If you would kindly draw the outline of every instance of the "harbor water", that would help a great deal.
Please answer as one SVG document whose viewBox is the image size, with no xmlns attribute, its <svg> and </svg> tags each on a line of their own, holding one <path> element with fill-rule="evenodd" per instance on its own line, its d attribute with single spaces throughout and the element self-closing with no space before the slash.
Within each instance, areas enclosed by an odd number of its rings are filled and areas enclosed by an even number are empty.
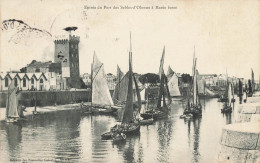
<svg viewBox="0 0 260 163">
<path fill-rule="evenodd" d="M 0 162 L 22 161 L 27 162 L 53 162 L 57 161 L 68 162 L 112 162 L 116 163 L 125 162 L 176 162 L 180 163 L 185 162 L 213 162 L 218 147 L 222 129 L 224 125 L 232 123 L 233 121 L 238 104 L 238 97 L 236 100 L 232 114 L 226 115 L 221 113 L 221 109 L 225 103 L 219 103 L 216 99 L 209 99 L 201 100 L 202 106 L 202 118 L 188 121 L 178 118 L 183 112 L 186 103 L 179 101 L 174 101 L 171 105 L 171 111 L 168 119 L 157 121 L 152 125 L 140 127 L 140 134 L 132 136 L 128 136 L 126 142 L 121 144 L 113 144 L 111 140 L 101 140 L 101 134 L 108 131 L 113 126 L 118 123 L 115 117 L 102 115 L 82 115 L 79 110 L 67 110 L 38 116 L 36 119 L 18 125 L 1 122 L 0 140 L 1 144 L 0 158 Z"/>
</svg>

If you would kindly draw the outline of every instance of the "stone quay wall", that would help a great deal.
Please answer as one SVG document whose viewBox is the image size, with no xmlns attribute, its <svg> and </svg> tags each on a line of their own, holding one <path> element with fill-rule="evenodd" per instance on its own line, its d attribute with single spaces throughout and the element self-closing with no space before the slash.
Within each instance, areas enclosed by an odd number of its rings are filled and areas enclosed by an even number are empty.
<svg viewBox="0 0 260 163">
<path fill-rule="evenodd" d="M 216 154 L 216 162 L 221 162 L 248 163 L 256 163 L 260 162 L 260 156 L 259 158 L 260 152 L 260 97 L 251 97 L 253 98 L 248 98 L 247 102 L 239 106 L 238 110 L 237 115 L 234 120 L 235 124 L 226 125 L 223 129 L 219 147 Z"/>
<path fill-rule="evenodd" d="M 37 106 L 46 106 L 61 105 L 70 104 L 74 103 L 87 102 L 91 101 L 91 91 L 89 90 L 75 90 L 73 91 L 21 91 L 18 99 L 19 103 L 27 107 L 31 107 L 35 105 L 35 99 L 37 99 L 36 102 Z M 0 106 L 5 108 L 6 104 L 7 96 L 7 92 L 1 92 L 0 95 Z"/>
<path fill-rule="evenodd" d="M 259 154 L 260 148 L 260 137 L 259 139 L 260 132 L 259 127 L 260 127 L 258 122 L 252 123 L 239 123 L 228 125 L 226 125 L 223 129 L 219 147 L 216 158 L 216 162 L 227 163 L 225 162 L 240 163 L 256 163 L 260 162 Z"/>
</svg>

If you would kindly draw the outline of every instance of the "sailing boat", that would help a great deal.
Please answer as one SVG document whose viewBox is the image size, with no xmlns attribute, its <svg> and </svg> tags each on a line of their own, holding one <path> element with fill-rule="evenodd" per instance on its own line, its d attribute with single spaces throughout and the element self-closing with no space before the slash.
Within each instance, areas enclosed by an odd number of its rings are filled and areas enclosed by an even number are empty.
<svg viewBox="0 0 260 163">
<path fill-rule="evenodd" d="M 118 124 L 111 128 L 111 131 L 103 134 L 103 135 L 100 136 L 103 138 L 109 138 L 110 135 L 113 139 L 113 135 L 121 134 L 122 133 L 128 135 L 128 134 L 132 134 L 139 133 L 140 131 L 140 126 L 136 119 L 134 112 L 133 95 L 133 82 L 136 86 L 137 92 L 139 92 L 136 80 L 132 70 L 132 54 L 131 37 L 131 33 L 130 35 L 130 43 L 129 62 L 129 72 L 126 74 L 128 77 L 127 96 L 126 104 L 124 106 L 121 112 L 121 113 L 118 114 L 119 119 L 118 121 L 122 123 L 120 124 Z M 139 113 L 141 108 L 141 103 L 140 94 L 136 97 L 138 97 L 138 103 L 140 104 L 138 110 Z"/>
<path fill-rule="evenodd" d="M 229 86 L 228 81 L 228 76 L 227 71 L 226 69 L 226 74 L 227 82 L 226 80 L 227 85 L 226 83 L 226 88 L 224 94 L 219 97 L 218 102 L 227 102 L 228 100 L 228 86 L 229 88 L 228 84 Z"/>
<path fill-rule="evenodd" d="M 127 98 L 127 94 L 129 79 L 129 71 L 124 75 L 121 71 L 119 67 L 118 68 L 118 79 L 120 79 L 116 85 L 113 95 L 113 100 L 116 105 L 118 108 L 122 108 L 122 105 L 126 104 Z M 135 108 L 139 108 L 139 104 L 140 105 L 138 100 L 140 95 L 138 94 L 140 93 L 139 88 L 136 81 L 136 84 L 135 81 L 137 80 L 132 80 L 134 86 L 135 84 L 135 87 L 133 89 L 133 100 L 134 106 Z M 134 78 L 134 73 L 133 76 Z"/>
<path fill-rule="evenodd" d="M 111 114 L 117 110 L 112 107 L 114 104 L 111 97 L 108 86 L 107 81 L 105 76 L 104 65 L 98 58 L 95 52 L 94 51 L 93 60 L 93 61 L 91 69 L 91 84 L 92 90 L 91 88 L 92 94 L 91 106 L 90 109 L 86 112 L 89 112 L 89 110 L 99 112 L 97 113 L 104 114 Z"/>
<path fill-rule="evenodd" d="M 248 97 L 252 97 L 254 92 L 255 85 L 254 80 L 254 73 L 252 69 L 251 70 L 251 80 L 248 80 L 248 87 L 249 85 L 248 92 Z"/>
<path fill-rule="evenodd" d="M 13 80 L 8 88 L 8 93 L 6 107 L 6 121 L 7 123 L 11 123 L 18 122 L 19 118 L 18 111 L 18 104 L 17 95 L 18 91 L 19 91 L 17 87 L 14 86 L 14 82 Z"/>
<path fill-rule="evenodd" d="M 171 102 L 171 99 L 169 91 L 167 78 L 164 72 L 163 66 L 164 62 L 165 51 L 165 47 L 164 46 L 163 52 L 160 63 L 159 73 L 160 83 L 158 94 L 157 108 L 155 110 L 151 110 L 144 112 L 146 113 L 141 114 L 141 117 L 145 119 L 150 119 L 153 117 L 154 119 L 158 119 L 165 118 L 168 116 L 168 112 L 169 110 L 168 106 Z"/>
<path fill-rule="evenodd" d="M 124 74 L 121 70 L 119 66 L 117 64 L 117 83 L 115 87 L 115 89 L 113 93 L 113 99 L 114 103 L 118 105 L 122 105 L 122 101 L 120 101 L 120 96 L 122 95 L 121 90 L 120 92 L 122 86 L 121 82 L 122 78 L 123 80 Z"/>
<path fill-rule="evenodd" d="M 169 92 L 171 97 L 179 97 L 181 96 L 178 84 L 178 78 L 176 74 L 171 68 L 169 65 L 168 69 L 168 73 L 167 77 L 169 80 L 168 84 L 169 88 Z"/>
<path fill-rule="evenodd" d="M 227 90 L 228 94 L 228 98 L 227 103 L 226 101 L 223 109 L 221 109 L 222 114 L 223 113 L 231 113 L 232 111 L 232 105 L 231 107 L 233 97 L 232 92 L 232 88 L 231 83 L 228 83 L 228 92 Z"/>
<path fill-rule="evenodd" d="M 240 79 L 239 80 L 239 94 L 238 92 L 239 100 L 240 104 L 242 104 L 243 96 L 243 85 Z"/>
<path fill-rule="evenodd" d="M 187 119 L 194 117 L 198 117 L 202 115 L 201 105 L 200 102 L 198 94 L 198 90 L 197 77 L 197 72 L 196 68 L 197 58 L 195 58 L 195 47 L 194 49 L 193 66 L 193 72 L 192 70 L 193 74 L 193 103 L 194 104 L 190 103 L 190 99 L 188 99 L 187 106 L 185 110 L 184 111 L 183 116 L 185 116 L 185 118 L 189 118 Z M 190 95 L 189 96 L 190 98 Z"/>
</svg>

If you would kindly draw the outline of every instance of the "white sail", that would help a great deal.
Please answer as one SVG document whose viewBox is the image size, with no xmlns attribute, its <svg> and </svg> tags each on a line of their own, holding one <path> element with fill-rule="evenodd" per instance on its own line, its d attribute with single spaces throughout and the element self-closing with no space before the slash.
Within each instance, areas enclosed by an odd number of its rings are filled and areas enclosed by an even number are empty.
<svg viewBox="0 0 260 163">
<path fill-rule="evenodd" d="M 146 90 L 145 86 L 140 92 L 142 102 L 143 101 L 147 100 L 146 99 L 145 94 Z"/>
<path fill-rule="evenodd" d="M 228 89 L 228 106 L 231 106 L 232 95 L 232 91 L 231 84 L 229 84 Z"/>
<path fill-rule="evenodd" d="M 18 88 L 14 86 L 14 83 L 13 80 L 8 89 L 7 105 L 6 108 L 6 118 L 17 118 L 19 117 L 17 109 L 18 105 L 17 96 L 16 94 L 18 90 Z"/>
<path fill-rule="evenodd" d="M 170 79 L 168 83 L 170 95 L 173 96 L 181 96 L 180 91 L 178 85 L 178 78 L 175 73 L 174 73 Z"/>
<path fill-rule="evenodd" d="M 104 65 L 99 60 L 96 55 L 97 54 L 94 54 L 93 59 L 93 65 L 92 88 L 92 104 L 105 105 L 113 105 L 113 103 L 109 90 L 106 78 L 105 77 Z"/>
</svg>

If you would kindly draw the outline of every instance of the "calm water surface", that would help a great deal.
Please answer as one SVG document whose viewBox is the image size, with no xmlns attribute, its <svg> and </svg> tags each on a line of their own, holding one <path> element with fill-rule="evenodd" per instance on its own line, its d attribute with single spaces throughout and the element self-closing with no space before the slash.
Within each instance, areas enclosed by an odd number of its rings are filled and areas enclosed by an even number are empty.
<svg viewBox="0 0 260 163">
<path fill-rule="evenodd" d="M 187 121 L 178 117 L 183 113 L 184 103 L 176 101 L 175 100 L 171 106 L 170 118 L 160 121 L 156 121 L 154 125 L 146 126 L 141 126 L 140 135 L 127 137 L 126 144 L 114 145 L 111 140 L 102 140 L 100 135 L 108 130 L 117 123 L 115 117 L 98 115 L 92 116 L 81 116 L 80 112 L 75 110 L 58 112 L 46 115 L 42 115 L 32 122 L 28 122 L 18 125 L 1 123 L 0 140 L 0 162 L 9 162 L 13 160 L 33 162 L 51 161 L 52 162 L 60 160 L 70 162 L 163 162 L 213 162 L 218 144 L 220 139 L 222 127 L 226 124 L 230 124 L 234 118 L 234 112 L 229 116 L 221 114 L 220 110 L 223 104 L 217 102 L 217 99 L 207 99 L 201 101 L 203 108 L 203 115 L 201 119 Z M 238 100 L 236 98 L 235 111 L 238 105 Z"/>
</svg>

